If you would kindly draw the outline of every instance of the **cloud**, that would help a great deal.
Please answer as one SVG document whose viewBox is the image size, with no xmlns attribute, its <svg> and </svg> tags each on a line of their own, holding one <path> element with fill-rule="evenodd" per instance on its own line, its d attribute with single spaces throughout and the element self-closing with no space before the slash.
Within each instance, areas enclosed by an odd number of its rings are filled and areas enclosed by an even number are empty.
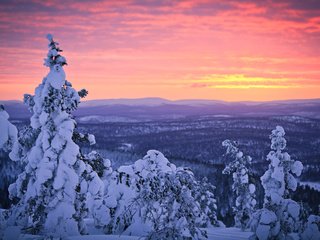
<svg viewBox="0 0 320 240">
<path fill-rule="evenodd" d="M 135 0 L 106 1 L 100 0 L 70 0 L 44 1 L 40 0 L 22 1 L 13 0 L 0 2 L 0 33 L 2 58 L 0 58 L 0 83 L 17 83 L 21 81 L 34 85 L 48 70 L 42 67 L 42 60 L 46 54 L 47 40 L 43 37 L 49 32 L 53 33 L 56 39 L 60 43 L 70 64 L 67 69 L 68 76 L 74 79 L 76 84 L 83 84 L 92 79 L 93 83 L 117 86 L 130 85 L 139 85 L 142 89 L 163 88 L 161 95 L 172 87 L 187 87 L 201 91 L 213 88 L 267 88 L 288 86 L 288 88 L 318 86 L 320 63 L 320 16 L 319 1 L 281 0 L 256 1 L 252 0 L 232 0 L 228 1 L 210 0 L 187 0 L 181 1 Z"/>
<path fill-rule="evenodd" d="M 194 82 L 189 85 L 193 88 L 215 88 L 238 89 L 248 89 L 257 88 L 261 89 L 270 88 L 270 89 L 277 88 L 296 88 L 318 86 L 316 79 L 302 79 L 279 77 L 272 77 L 274 78 L 263 76 L 248 76 L 241 74 L 212 74 L 202 77 L 201 79 L 192 81 Z"/>
</svg>

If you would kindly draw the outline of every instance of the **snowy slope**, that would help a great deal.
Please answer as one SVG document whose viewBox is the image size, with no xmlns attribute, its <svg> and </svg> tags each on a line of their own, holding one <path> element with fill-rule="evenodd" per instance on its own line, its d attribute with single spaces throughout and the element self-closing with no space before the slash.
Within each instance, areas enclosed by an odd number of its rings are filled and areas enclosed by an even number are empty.
<svg viewBox="0 0 320 240">
<path fill-rule="evenodd" d="M 216 239 L 223 240 L 231 240 L 238 239 L 236 240 L 248 239 L 254 233 L 246 231 L 244 232 L 242 231 L 238 228 L 209 228 L 211 229 L 207 229 L 208 237 L 208 239 L 213 240 L 213 239 L 218 240 Z"/>
<path fill-rule="evenodd" d="M 68 240 L 101 240 L 115 240 L 119 239 L 124 240 L 133 240 L 144 239 L 139 237 L 133 236 L 129 236 L 107 235 L 91 235 L 89 236 L 73 237 L 69 237 Z"/>
<path fill-rule="evenodd" d="M 246 232 L 248 231 L 242 232 L 240 229 L 236 228 L 209 228 L 211 229 L 207 229 L 208 236 L 208 240 L 233 240 L 235 239 L 240 240 L 249 239 L 249 238 L 252 234 L 252 232 Z M 136 236 L 116 235 L 87 235 L 85 236 L 79 236 L 69 237 L 66 239 L 71 240 L 138 240 L 138 239 L 142 240 L 144 238 Z M 29 235 L 21 235 L 19 239 L 20 240 L 25 240 L 42 239 L 41 237 Z"/>
<path fill-rule="evenodd" d="M 233 240 L 235 239 L 240 240 L 249 239 L 249 238 L 252 234 L 252 232 L 242 232 L 240 229 L 236 228 L 210 228 L 212 229 L 207 229 L 208 236 L 208 240 Z M 144 239 L 140 237 L 130 236 L 123 236 L 125 235 L 119 236 L 115 235 L 111 236 L 103 235 L 90 235 L 92 236 L 71 237 L 68 238 L 68 240 L 79 240 L 77 239 L 84 240 L 114 240 L 119 239 L 123 240 L 128 239 L 128 240 L 132 239 Z"/>
</svg>

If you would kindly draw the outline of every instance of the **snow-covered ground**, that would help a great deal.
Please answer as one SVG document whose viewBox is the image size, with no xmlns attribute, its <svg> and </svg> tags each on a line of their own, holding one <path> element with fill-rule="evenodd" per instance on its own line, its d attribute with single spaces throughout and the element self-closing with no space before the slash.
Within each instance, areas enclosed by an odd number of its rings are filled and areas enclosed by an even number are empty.
<svg viewBox="0 0 320 240">
<path fill-rule="evenodd" d="M 236 240 L 248 239 L 252 234 L 252 232 L 244 231 L 246 232 L 244 232 L 237 228 L 209 228 L 211 229 L 206 229 L 207 231 L 208 236 L 208 240 L 231 240 L 238 239 Z M 140 239 L 140 240 L 144 238 L 140 237 L 130 236 L 121 235 L 123 236 L 113 235 L 89 235 L 91 236 L 71 237 L 67 238 L 70 240 L 79 240 L 77 239 L 84 240 L 114 240 L 119 239 L 123 240 L 127 239 L 129 240 Z"/>
<path fill-rule="evenodd" d="M 208 240 L 233 240 L 235 239 L 240 240 L 249 239 L 249 238 L 252 234 L 252 232 L 248 232 L 246 231 L 244 232 L 237 228 L 210 228 L 212 229 L 207 229 L 208 236 Z M 91 235 L 89 236 L 73 237 L 69 237 L 68 240 L 115 240 L 119 239 L 124 240 L 133 240 L 138 239 L 142 240 L 144 238 L 138 237 L 121 235 L 123 236 L 113 235 Z"/>
<path fill-rule="evenodd" d="M 144 238 L 140 236 L 116 235 L 103 235 L 102 230 L 100 229 L 96 229 L 93 224 L 93 219 L 85 219 L 86 224 L 88 228 L 90 235 L 78 236 L 68 237 L 67 240 L 139 240 L 143 240 Z M 248 239 L 253 233 L 249 231 L 242 231 L 237 228 L 213 227 L 215 228 L 210 228 L 206 229 L 208 236 L 207 240 L 235 240 L 233 239 L 241 240 Z M 19 234 L 19 227 L 10 227 L 5 230 L 5 240 L 42 240 L 44 236 L 38 236 L 27 234 Z M 1 214 L 2 209 L 0 209 Z"/>
<path fill-rule="evenodd" d="M 241 229 L 237 228 L 209 228 L 211 229 L 207 229 L 208 237 L 208 239 L 231 240 L 238 239 L 236 240 L 248 239 L 254 233 L 247 231 L 241 231 Z"/>
<path fill-rule="evenodd" d="M 209 228 L 211 229 L 207 229 L 208 236 L 208 240 L 233 240 L 235 239 L 240 240 L 249 239 L 249 236 L 253 234 L 252 233 L 247 231 L 244 232 L 237 228 Z M 93 234 L 95 235 L 76 236 L 66 238 L 69 240 L 139 240 L 137 239 L 142 240 L 145 238 L 137 236 L 117 235 L 97 235 Z M 26 234 L 21 234 L 19 238 L 17 240 L 32 240 L 43 239 L 43 237 L 30 235 Z M 15 240 L 16 239 L 9 239 L 11 240 Z"/>
</svg>

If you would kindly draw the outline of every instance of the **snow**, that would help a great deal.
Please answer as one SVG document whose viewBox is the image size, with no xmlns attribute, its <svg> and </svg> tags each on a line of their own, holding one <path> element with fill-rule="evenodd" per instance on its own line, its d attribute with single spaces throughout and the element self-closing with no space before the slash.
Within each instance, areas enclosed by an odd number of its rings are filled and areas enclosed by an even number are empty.
<svg viewBox="0 0 320 240">
<path fill-rule="evenodd" d="M 152 230 L 149 224 L 143 223 L 142 219 L 140 218 L 135 218 L 133 224 L 132 224 L 121 234 L 123 235 L 127 235 L 132 236 L 130 235 L 137 236 L 147 236 L 150 231 Z"/>
<path fill-rule="evenodd" d="M 268 238 L 269 233 L 270 229 L 270 226 L 268 225 L 259 225 L 256 231 L 256 234 L 259 240 L 267 240 Z"/>
<path fill-rule="evenodd" d="M 253 184 L 249 184 L 249 191 L 251 194 L 255 193 L 256 189 L 255 185 Z"/>
<path fill-rule="evenodd" d="M 97 144 L 96 143 L 95 136 L 92 134 L 88 134 L 88 140 L 90 144 L 91 145 Z"/>
<path fill-rule="evenodd" d="M 288 174 L 287 177 L 286 181 L 287 181 L 288 188 L 291 190 L 295 191 L 297 187 L 297 181 L 293 175 L 292 174 Z"/>
<path fill-rule="evenodd" d="M 21 234 L 20 233 L 20 228 L 16 226 L 11 226 L 7 227 L 4 231 L 3 238 L 3 240 L 17 240 L 19 239 Z"/>
<path fill-rule="evenodd" d="M 101 123 L 118 122 L 138 122 L 138 120 L 125 117 L 115 116 L 105 116 L 93 115 L 89 115 L 87 116 L 79 117 L 78 121 L 82 123 Z"/>
<path fill-rule="evenodd" d="M 39 117 L 39 121 L 41 125 L 43 125 L 47 122 L 49 114 L 45 112 L 42 112 Z"/>
<path fill-rule="evenodd" d="M 252 234 L 252 232 L 248 231 L 241 231 L 241 229 L 231 227 L 233 228 L 209 228 L 204 230 L 207 230 L 208 238 L 210 240 L 218 240 L 216 239 L 223 240 L 231 240 L 238 239 L 236 240 L 248 239 Z"/>
<path fill-rule="evenodd" d="M 306 228 L 302 234 L 302 236 L 301 234 L 303 240 L 320 240 L 320 228 L 318 227 L 320 224 L 320 216 L 312 215 L 311 214 L 308 218 L 308 220 Z"/>
<path fill-rule="evenodd" d="M 277 167 L 277 169 L 276 167 L 271 175 L 271 177 L 279 181 L 280 182 L 282 182 L 282 180 L 284 177 L 283 167 Z"/>
<path fill-rule="evenodd" d="M 46 34 L 48 35 L 46 36 L 49 42 L 52 42 L 53 40 L 53 35 L 49 33 L 50 34 Z"/>
<path fill-rule="evenodd" d="M 298 185 L 304 186 L 308 186 L 313 189 L 320 192 L 320 182 L 311 182 L 303 181 L 298 183 L 300 184 Z"/>
<path fill-rule="evenodd" d="M 90 236 L 73 237 L 68 237 L 67 240 L 119 240 L 117 239 L 126 240 L 140 240 L 145 239 L 140 237 L 135 236 L 117 235 L 88 235 Z"/>
<path fill-rule="evenodd" d="M 269 224 L 277 220 L 277 218 L 274 212 L 268 211 L 263 211 L 261 215 L 260 222 L 262 224 Z"/>
<path fill-rule="evenodd" d="M 300 209 L 300 205 L 294 201 L 289 199 L 285 201 L 287 201 L 287 209 L 286 209 L 289 214 L 295 219 L 298 219 L 299 217 Z"/>
<path fill-rule="evenodd" d="M 47 76 L 47 83 L 48 83 L 54 88 L 59 90 L 60 89 L 61 89 L 65 82 L 65 80 L 66 76 L 64 71 L 62 67 L 58 64 L 56 64 L 50 71 Z"/>
<path fill-rule="evenodd" d="M 241 231 L 240 229 L 236 228 L 205 228 L 207 229 L 202 229 L 207 231 L 208 238 L 199 238 L 205 240 L 205 239 L 212 240 L 235 240 L 233 239 L 242 240 L 247 240 L 252 234 L 252 232 L 248 231 Z M 66 240 L 143 240 L 146 239 L 142 236 L 131 236 L 123 234 L 119 235 L 108 235 L 98 234 L 96 233 L 91 235 L 75 236 L 71 236 L 66 238 Z M 30 235 L 26 234 L 24 234 L 20 236 L 19 240 L 44 239 L 39 236 Z M 139 230 L 143 232 L 143 229 Z"/>
<path fill-rule="evenodd" d="M 11 146 L 7 146 L 8 144 L 11 145 L 17 140 L 17 130 L 15 126 L 9 122 L 9 116 L 7 112 L 1 109 L 0 110 L 0 149 L 9 150 L 10 147 L 11 149 Z"/>
<path fill-rule="evenodd" d="M 303 164 L 299 161 L 295 161 L 293 165 L 291 166 L 291 170 L 296 176 L 300 176 L 303 169 Z"/>
</svg>

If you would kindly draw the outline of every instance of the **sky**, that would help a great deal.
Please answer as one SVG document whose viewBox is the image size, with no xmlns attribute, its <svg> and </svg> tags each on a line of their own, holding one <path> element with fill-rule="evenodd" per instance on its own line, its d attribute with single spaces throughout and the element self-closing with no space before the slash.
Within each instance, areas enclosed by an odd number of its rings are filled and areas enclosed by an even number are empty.
<svg viewBox="0 0 320 240">
<path fill-rule="evenodd" d="M 108 1 L 92 0 L 58 0 L 54 1 L 32 0 L 0 0 L 0 38 L 1 42 L 0 75 L 0 100 L 22 99 L 24 93 L 34 93 L 35 88 L 50 70 L 42 65 L 47 53 L 47 33 L 53 34 L 55 41 L 59 42 L 68 63 L 65 69 L 68 79 L 76 89 L 86 88 L 89 92 L 88 99 L 160 97 L 170 99 L 214 99 L 230 101 L 264 101 L 290 99 L 320 98 L 320 0 L 198 0 L 172 1 L 150 0 L 112 0 Z"/>
</svg>

